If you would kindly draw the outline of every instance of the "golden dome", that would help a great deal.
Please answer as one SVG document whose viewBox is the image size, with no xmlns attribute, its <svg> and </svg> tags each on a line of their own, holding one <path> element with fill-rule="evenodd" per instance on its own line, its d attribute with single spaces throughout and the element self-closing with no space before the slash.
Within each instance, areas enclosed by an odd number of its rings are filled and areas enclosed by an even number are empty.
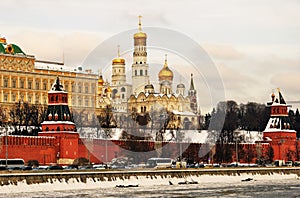
<svg viewBox="0 0 300 198">
<path fill-rule="evenodd" d="M 113 59 L 112 64 L 125 64 L 125 59 L 119 57 L 115 59 Z"/>
<path fill-rule="evenodd" d="M 104 81 L 102 76 L 101 74 L 98 80 L 98 85 L 101 85 L 101 87 L 104 83 Z"/>
<path fill-rule="evenodd" d="M 105 93 L 111 93 L 111 89 L 112 88 L 108 87 L 105 89 Z"/>
<path fill-rule="evenodd" d="M 118 58 L 113 59 L 112 63 L 113 65 L 116 64 L 125 64 L 125 59 L 121 58 L 120 55 L 120 45 L 116 46 L 118 47 L 118 55 L 117 53 L 118 57 Z"/>
<path fill-rule="evenodd" d="M 168 80 L 172 81 L 173 79 L 173 73 L 169 68 L 167 62 L 167 54 L 166 56 L 165 63 L 163 68 L 160 71 L 158 75 L 160 81 L 161 80 Z"/>
<path fill-rule="evenodd" d="M 143 32 L 139 32 L 134 34 L 134 38 L 147 38 L 147 34 Z"/>
</svg>

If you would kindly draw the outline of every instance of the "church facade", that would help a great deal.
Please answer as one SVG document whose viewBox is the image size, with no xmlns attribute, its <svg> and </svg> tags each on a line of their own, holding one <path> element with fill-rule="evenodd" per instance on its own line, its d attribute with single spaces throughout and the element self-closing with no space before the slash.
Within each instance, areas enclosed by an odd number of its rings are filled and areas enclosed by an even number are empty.
<svg viewBox="0 0 300 198">
<path fill-rule="evenodd" d="M 164 112 L 164 113 L 172 116 L 172 121 L 168 127 L 169 128 L 194 129 L 198 128 L 200 113 L 197 98 L 197 92 L 194 85 L 193 74 L 191 74 L 190 82 L 190 86 L 188 90 L 184 84 L 180 82 L 175 89 L 173 87 L 175 83 L 173 82 L 174 76 L 172 69 L 168 64 L 167 55 L 165 55 L 165 61 L 157 75 L 157 80 L 159 87 L 154 87 L 154 85 L 150 83 L 150 78 L 149 65 L 147 61 L 147 34 L 142 31 L 141 18 L 140 16 L 139 21 L 138 32 L 133 35 L 133 42 L 134 46 L 133 57 L 133 62 L 131 66 L 131 84 L 126 81 L 126 60 L 120 56 L 119 49 L 118 50 L 118 57 L 112 60 L 111 70 L 112 70 L 111 82 L 104 82 L 102 75 L 99 77 L 98 86 L 98 107 L 104 109 L 109 106 L 113 109 L 117 123 L 122 123 L 128 116 L 133 118 L 137 116 L 148 116 L 150 121 L 152 114 Z M 150 122 L 146 122 L 146 125 L 150 126 Z"/>
</svg>

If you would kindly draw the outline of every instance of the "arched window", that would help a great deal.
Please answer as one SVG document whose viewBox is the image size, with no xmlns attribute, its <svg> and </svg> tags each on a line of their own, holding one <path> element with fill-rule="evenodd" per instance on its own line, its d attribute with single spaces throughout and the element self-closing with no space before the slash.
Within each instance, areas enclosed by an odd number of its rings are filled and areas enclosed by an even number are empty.
<svg viewBox="0 0 300 198">
<path fill-rule="evenodd" d="M 57 131 L 60 131 L 60 127 L 57 127 Z"/>
<path fill-rule="evenodd" d="M 121 92 L 125 92 L 126 91 L 125 87 L 122 87 L 121 90 Z"/>
</svg>

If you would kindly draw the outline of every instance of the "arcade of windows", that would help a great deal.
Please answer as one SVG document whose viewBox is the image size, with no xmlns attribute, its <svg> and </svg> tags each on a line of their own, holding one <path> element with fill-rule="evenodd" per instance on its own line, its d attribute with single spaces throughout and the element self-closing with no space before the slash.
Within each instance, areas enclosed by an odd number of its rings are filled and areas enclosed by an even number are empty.
<svg viewBox="0 0 300 198">
<path fill-rule="evenodd" d="M 143 76 L 145 74 L 146 77 L 148 74 L 146 69 L 143 73 L 143 70 L 141 69 L 139 73 L 140 75 L 139 76 Z M 135 76 L 138 76 L 138 71 L 139 70 L 135 70 Z"/>
</svg>

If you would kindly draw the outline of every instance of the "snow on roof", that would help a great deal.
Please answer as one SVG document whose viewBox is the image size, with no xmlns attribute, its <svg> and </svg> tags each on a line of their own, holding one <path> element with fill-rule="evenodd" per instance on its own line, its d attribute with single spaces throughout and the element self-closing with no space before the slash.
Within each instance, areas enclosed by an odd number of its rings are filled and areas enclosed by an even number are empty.
<svg viewBox="0 0 300 198">
<path fill-rule="evenodd" d="M 195 116 L 197 115 L 192 112 L 186 111 L 181 112 L 176 110 L 171 111 L 176 115 L 189 116 Z"/>
<path fill-rule="evenodd" d="M 67 72 L 80 73 L 89 73 L 82 70 L 82 67 L 70 67 L 66 66 L 62 63 L 53 62 L 47 61 L 35 61 L 35 68 L 38 69 L 46 70 L 61 71 Z"/>
</svg>

